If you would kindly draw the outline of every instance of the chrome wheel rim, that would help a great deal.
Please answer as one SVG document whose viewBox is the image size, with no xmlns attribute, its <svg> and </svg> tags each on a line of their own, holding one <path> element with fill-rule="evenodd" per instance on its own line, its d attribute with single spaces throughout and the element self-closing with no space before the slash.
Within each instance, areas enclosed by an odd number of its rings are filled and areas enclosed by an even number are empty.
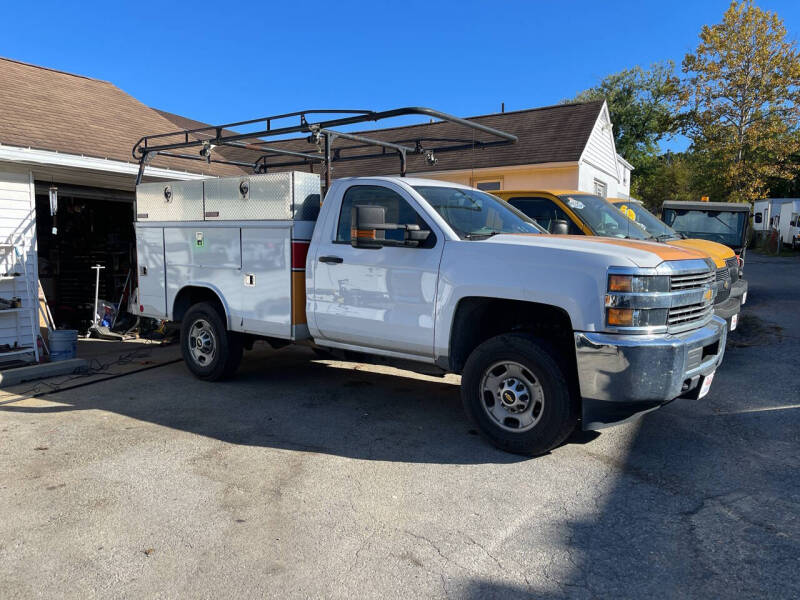
<svg viewBox="0 0 800 600">
<path fill-rule="evenodd" d="M 209 322 L 204 319 L 198 319 L 192 323 L 189 331 L 188 340 L 190 354 L 195 363 L 204 367 L 209 365 L 215 359 L 218 344 L 216 336 Z"/>
<path fill-rule="evenodd" d="M 535 427 L 542 417 L 545 399 L 543 388 L 532 372 L 522 365 L 513 361 L 502 361 L 494 364 L 485 371 L 481 381 L 480 396 L 481 406 L 492 421 L 502 429 L 514 432 L 523 432 Z"/>
</svg>

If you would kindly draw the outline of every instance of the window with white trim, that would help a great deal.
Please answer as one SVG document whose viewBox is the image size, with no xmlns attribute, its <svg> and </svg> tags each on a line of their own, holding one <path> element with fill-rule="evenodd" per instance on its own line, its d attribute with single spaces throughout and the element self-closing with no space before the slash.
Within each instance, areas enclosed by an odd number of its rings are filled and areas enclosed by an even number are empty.
<svg viewBox="0 0 800 600">
<path fill-rule="evenodd" d="M 606 198 L 607 196 L 607 184 L 599 179 L 594 179 L 594 194 L 601 197 Z"/>
</svg>

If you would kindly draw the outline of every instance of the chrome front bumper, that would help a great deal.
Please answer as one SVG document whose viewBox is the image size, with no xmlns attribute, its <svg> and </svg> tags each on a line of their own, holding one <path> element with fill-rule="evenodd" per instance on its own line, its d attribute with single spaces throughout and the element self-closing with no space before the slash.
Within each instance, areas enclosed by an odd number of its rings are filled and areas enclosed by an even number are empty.
<svg viewBox="0 0 800 600">
<path fill-rule="evenodd" d="M 743 296 L 748 290 L 748 284 L 747 280 L 740 279 L 735 283 L 733 284 L 730 295 L 731 298 L 736 298 L 741 301 Z"/>
<path fill-rule="evenodd" d="M 710 322 L 701 328 L 680 334 L 667 334 L 654 336 L 580 332 L 575 332 L 576 359 L 583 409 L 583 429 L 598 429 L 624 421 L 635 415 L 652 410 L 680 396 L 697 396 L 703 377 L 711 374 L 722 361 L 728 327 L 723 319 L 714 316 Z"/>
</svg>

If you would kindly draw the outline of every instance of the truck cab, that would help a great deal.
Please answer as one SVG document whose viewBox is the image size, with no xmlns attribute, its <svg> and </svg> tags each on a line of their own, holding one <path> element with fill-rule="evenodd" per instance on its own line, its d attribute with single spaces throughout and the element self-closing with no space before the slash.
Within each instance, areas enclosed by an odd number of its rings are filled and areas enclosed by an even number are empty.
<svg viewBox="0 0 800 600">
<path fill-rule="evenodd" d="M 246 347 L 259 338 L 279 347 L 290 343 L 309 344 L 347 360 L 388 362 L 421 371 L 460 374 L 463 408 L 482 434 L 501 449 L 524 454 L 541 454 L 560 444 L 577 426 L 596 430 L 650 411 L 678 397 L 703 397 L 724 354 L 726 323 L 713 314 L 714 264 L 703 254 L 654 242 L 548 235 L 525 214 L 485 192 L 447 182 L 399 177 L 368 177 L 333 180 L 320 207 L 318 181 L 315 195 L 304 174 L 273 174 L 178 184 L 141 184 L 137 190 L 137 247 L 139 258 L 140 314 L 180 322 L 182 352 L 189 371 L 201 379 L 216 380 L 233 376 Z M 305 210 L 315 201 L 319 212 Z"/>
<path fill-rule="evenodd" d="M 700 252 L 714 260 L 716 268 L 716 284 L 718 288 L 714 311 L 728 323 L 729 331 L 736 328 L 741 305 L 746 298 L 747 284 L 740 276 L 740 267 L 734 252 L 723 245 L 711 241 L 698 239 L 687 239 L 659 220 L 637 200 L 612 198 L 607 200 L 595 195 L 573 190 L 534 190 L 512 191 L 494 192 L 500 197 L 527 214 L 552 233 L 556 233 L 555 227 L 561 227 L 558 233 L 580 234 L 623 239 L 656 241 Z"/>
</svg>

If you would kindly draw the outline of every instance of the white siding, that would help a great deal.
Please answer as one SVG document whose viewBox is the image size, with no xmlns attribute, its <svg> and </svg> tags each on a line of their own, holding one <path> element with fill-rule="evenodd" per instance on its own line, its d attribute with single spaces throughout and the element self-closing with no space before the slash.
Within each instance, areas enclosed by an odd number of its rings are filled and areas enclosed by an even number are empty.
<svg viewBox="0 0 800 600">
<path fill-rule="evenodd" d="M 612 178 L 615 182 L 619 181 L 617 157 L 613 137 L 612 127 L 607 109 L 604 104 L 585 147 L 580 162 L 587 164 L 595 169 L 604 173 L 606 178 Z"/>
<path fill-rule="evenodd" d="M 607 197 L 626 197 L 628 192 L 621 193 L 620 187 L 616 178 L 595 167 L 588 163 L 581 163 L 579 169 L 579 175 L 578 190 L 588 193 L 595 193 L 595 188 L 594 183 L 595 179 L 605 183 L 607 188 Z"/>
<path fill-rule="evenodd" d="M 36 238 L 35 199 L 32 174 L 29 169 L 8 163 L 0 163 L 0 244 L 14 244 L 25 257 L 27 269 L 26 277 L 20 277 L 13 280 L 0 280 L 0 297 L 27 296 L 26 280 L 35 299 L 38 295 L 38 271 L 36 255 Z M 0 315 L 0 345 L 5 344 L 13 345 L 17 342 L 22 346 L 35 346 L 36 340 L 34 336 L 33 324 L 39 324 L 35 318 L 36 303 L 23 302 L 26 311 Z M 7 272 L 21 272 L 22 268 L 14 250 L 9 248 L 0 248 L 0 276 Z M 0 353 L 0 365 L 4 359 Z M 22 355 L 14 358 L 27 358 Z"/>
<path fill-rule="evenodd" d="M 617 155 L 617 160 L 619 177 L 619 181 L 617 193 L 615 197 L 624 198 L 630 197 L 630 183 L 632 166 L 624 160 L 621 156 Z"/>
</svg>

